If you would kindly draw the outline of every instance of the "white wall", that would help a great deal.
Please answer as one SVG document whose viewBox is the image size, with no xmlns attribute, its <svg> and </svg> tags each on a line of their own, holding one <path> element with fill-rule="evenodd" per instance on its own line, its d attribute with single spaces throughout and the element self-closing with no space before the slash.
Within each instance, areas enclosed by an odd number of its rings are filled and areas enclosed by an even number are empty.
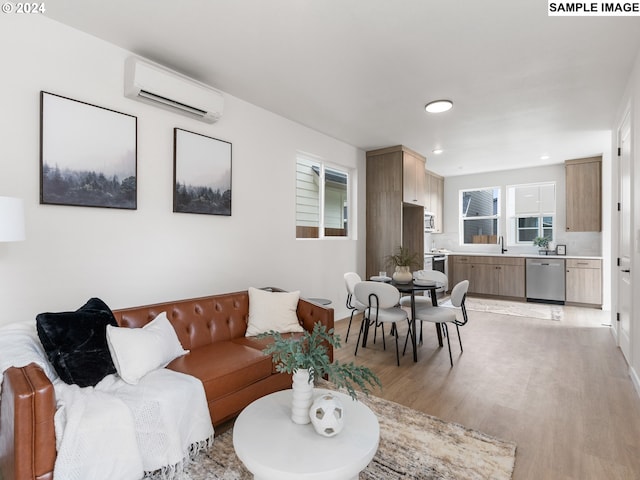
<svg viewBox="0 0 640 480">
<path fill-rule="evenodd" d="M 611 293 L 610 281 L 611 255 L 610 250 L 611 212 L 611 173 L 610 134 L 602 133 L 603 152 L 594 152 L 603 155 L 603 233 L 589 232 L 566 232 L 565 205 L 565 174 L 564 163 L 553 165 L 469 175 L 454 176 L 445 178 L 444 195 L 444 234 L 432 234 L 426 241 L 430 247 L 433 240 L 437 248 L 445 248 L 452 251 L 461 251 L 491 253 L 501 252 L 499 245 L 471 245 L 459 246 L 459 191 L 463 189 L 490 187 L 501 187 L 501 203 L 500 232 L 506 237 L 507 220 L 506 213 L 506 194 L 507 186 L 527 183 L 556 182 L 556 244 L 567 244 L 567 254 L 574 255 L 603 256 L 603 310 L 609 310 Z M 507 245 L 510 254 L 537 254 L 537 246 L 519 246 Z"/>
<path fill-rule="evenodd" d="M 129 52 L 41 16 L 3 16 L 0 40 L 3 48 L 0 96 L 0 168 L 0 195 L 20 197 L 25 200 L 27 240 L 19 243 L 0 243 L 0 302 L 4 311 L 0 324 L 33 318 L 38 312 L 76 309 L 92 296 L 98 296 L 114 309 L 142 304 L 246 289 L 250 286 L 278 286 L 288 290 L 300 289 L 303 296 L 327 297 L 333 300 L 337 319 L 346 316 L 343 273 L 350 270 L 364 272 L 364 214 L 357 221 L 358 240 L 330 239 L 322 241 L 300 241 L 295 239 L 295 151 L 311 152 L 337 165 L 360 170 L 355 188 L 359 203 L 364 206 L 364 152 L 226 94 L 224 117 L 212 126 L 123 97 L 123 63 Z M 138 207 L 136 211 L 39 204 L 39 94 L 41 90 L 138 116 Z M 172 213 L 173 161 L 173 131 L 174 126 L 232 142 L 232 217 Z"/>
</svg>

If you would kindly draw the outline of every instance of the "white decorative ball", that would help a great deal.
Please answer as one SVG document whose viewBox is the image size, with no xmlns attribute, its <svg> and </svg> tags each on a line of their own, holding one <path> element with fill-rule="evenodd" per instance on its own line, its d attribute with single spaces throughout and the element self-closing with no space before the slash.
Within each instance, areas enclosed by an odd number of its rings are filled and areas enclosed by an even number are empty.
<svg viewBox="0 0 640 480">
<path fill-rule="evenodd" d="M 336 396 L 330 393 L 326 393 L 315 399 L 309 411 L 310 419 L 317 433 L 326 437 L 331 437 L 337 435 L 342 429 L 344 425 L 344 409 L 342 404 Z"/>
</svg>

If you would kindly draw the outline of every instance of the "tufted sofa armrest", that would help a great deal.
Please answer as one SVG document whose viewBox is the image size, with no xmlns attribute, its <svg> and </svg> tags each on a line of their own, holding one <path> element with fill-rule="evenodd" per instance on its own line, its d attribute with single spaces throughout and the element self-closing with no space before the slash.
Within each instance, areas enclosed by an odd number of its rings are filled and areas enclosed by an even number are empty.
<svg viewBox="0 0 640 480">
<path fill-rule="evenodd" d="M 334 328 L 334 312 L 333 308 L 327 308 L 301 298 L 298 303 L 297 312 L 297 316 L 305 330 L 312 331 L 315 323 L 320 323 L 325 326 L 327 330 Z M 329 348 L 330 361 L 333 361 L 333 349 Z"/>
<path fill-rule="evenodd" d="M 56 409 L 54 387 L 40 367 L 33 363 L 24 367 L 12 367 L 6 370 L 2 386 L 2 398 L 0 402 L 0 434 L 0 464 L 5 480 L 53 480 L 53 471 L 56 453 L 55 446 L 54 416 Z"/>
</svg>

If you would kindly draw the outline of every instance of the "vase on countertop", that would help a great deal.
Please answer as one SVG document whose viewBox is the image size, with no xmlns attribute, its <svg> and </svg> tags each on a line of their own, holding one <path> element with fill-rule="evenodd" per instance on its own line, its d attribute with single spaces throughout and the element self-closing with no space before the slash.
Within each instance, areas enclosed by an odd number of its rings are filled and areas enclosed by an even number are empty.
<svg viewBox="0 0 640 480">
<path fill-rule="evenodd" d="M 410 283 L 413 278 L 412 274 L 410 270 L 410 266 L 396 266 L 395 271 L 392 276 L 393 280 L 398 283 Z"/>
<path fill-rule="evenodd" d="M 314 384 L 312 378 L 310 377 L 311 373 L 309 369 L 298 369 L 293 372 L 292 395 L 292 413 L 291 417 L 293 422 L 301 425 L 310 423 L 309 410 L 313 401 L 313 392 Z"/>
</svg>

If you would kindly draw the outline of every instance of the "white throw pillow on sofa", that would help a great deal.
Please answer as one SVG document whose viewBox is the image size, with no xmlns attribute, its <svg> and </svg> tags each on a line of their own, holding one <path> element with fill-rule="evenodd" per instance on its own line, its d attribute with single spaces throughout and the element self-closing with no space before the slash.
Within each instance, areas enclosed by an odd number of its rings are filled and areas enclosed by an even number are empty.
<svg viewBox="0 0 640 480">
<path fill-rule="evenodd" d="M 130 384 L 137 384 L 140 379 L 149 372 L 164 367 L 174 359 L 189 352 L 183 349 L 173 327 L 166 316 L 166 312 L 162 312 L 152 321 L 141 328 L 135 328 L 107 326 L 107 343 L 117 372 L 124 381 Z"/>
<path fill-rule="evenodd" d="M 249 322 L 245 336 L 255 336 L 273 330 L 281 333 L 302 332 L 305 331 L 300 324 L 296 313 L 300 292 L 271 292 L 251 287 L 248 289 L 249 297 Z"/>
</svg>

